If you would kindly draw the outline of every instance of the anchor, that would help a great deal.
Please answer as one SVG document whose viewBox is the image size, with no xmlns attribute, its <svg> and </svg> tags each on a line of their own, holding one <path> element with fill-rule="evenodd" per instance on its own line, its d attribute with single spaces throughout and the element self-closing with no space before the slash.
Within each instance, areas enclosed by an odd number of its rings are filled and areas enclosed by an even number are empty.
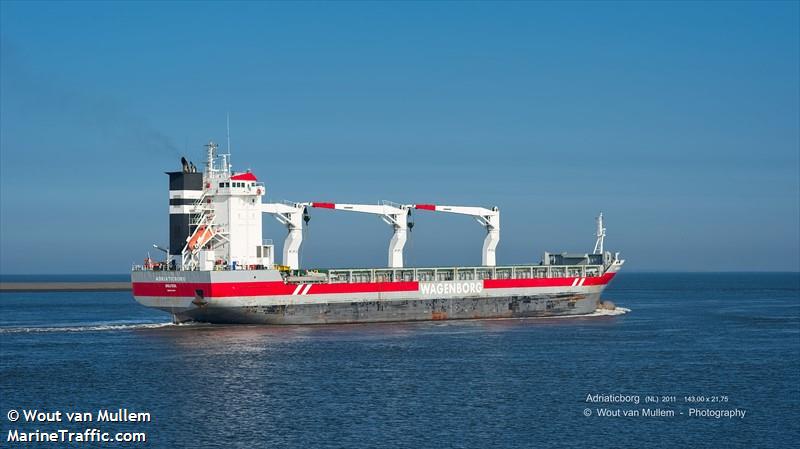
<svg viewBox="0 0 800 449">
<path fill-rule="evenodd" d="M 208 304 L 208 301 L 205 300 L 203 290 L 199 289 L 198 288 L 195 292 L 195 297 L 192 302 L 192 304 L 196 305 L 198 307 L 202 307 Z"/>
</svg>

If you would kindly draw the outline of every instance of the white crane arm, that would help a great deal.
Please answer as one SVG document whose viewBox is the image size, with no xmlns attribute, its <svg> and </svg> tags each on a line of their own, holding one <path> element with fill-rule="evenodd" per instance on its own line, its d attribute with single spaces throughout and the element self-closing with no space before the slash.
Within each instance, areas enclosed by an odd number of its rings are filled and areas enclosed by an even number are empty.
<svg viewBox="0 0 800 449">
<path fill-rule="evenodd" d="M 492 216 L 499 215 L 497 208 L 490 209 L 482 207 L 462 206 L 450 206 L 427 204 L 415 204 L 414 208 L 418 209 L 442 212 L 446 212 L 465 215 L 476 216 Z"/>
<path fill-rule="evenodd" d="M 299 252 L 303 237 L 302 231 L 303 219 L 306 207 L 310 203 L 261 203 L 261 209 L 262 213 L 268 213 L 274 216 L 279 222 L 287 227 L 288 233 L 283 245 L 283 264 L 294 270 L 299 269 Z"/>
<path fill-rule="evenodd" d="M 400 208 L 389 205 L 355 204 L 332 203 L 322 202 L 312 202 L 311 205 L 316 208 L 325 208 L 339 210 L 358 212 L 383 215 L 388 215 L 407 214 L 405 209 Z"/>
<path fill-rule="evenodd" d="M 394 231 L 389 247 L 388 266 L 394 268 L 403 268 L 403 249 L 407 239 L 408 225 L 408 207 L 404 206 L 395 206 L 391 204 L 374 205 L 368 204 L 352 204 L 321 202 L 313 202 L 309 204 L 313 207 L 380 215 L 384 222 L 392 226 Z"/>
<path fill-rule="evenodd" d="M 462 206 L 449 206 L 429 204 L 417 204 L 412 206 L 416 209 L 450 213 L 473 216 L 480 224 L 486 228 L 487 232 L 482 251 L 482 264 L 485 266 L 495 266 L 496 262 L 495 251 L 500 238 L 500 213 L 498 208 L 494 207 L 490 209 L 482 207 Z"/>
<path fill-rule="evenodd" d="M 283 203 L 261 203 L 261 209 L 263 213 L 276 214 L 287 214 L 299 212 L 302 212 L 302 210 L 306 205 L 302 203 L 291 204 Z"/>
</svg>

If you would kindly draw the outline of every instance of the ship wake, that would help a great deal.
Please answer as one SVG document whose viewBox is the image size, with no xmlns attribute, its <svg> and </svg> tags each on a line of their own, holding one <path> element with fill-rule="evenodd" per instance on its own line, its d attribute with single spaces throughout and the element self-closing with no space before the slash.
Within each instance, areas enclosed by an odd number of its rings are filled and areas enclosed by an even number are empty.
<svg viewBox="0 0 800 449">
<path fill-rule="evenodd" d="M 143 323 L 128 323 L 110 322 L 108 323 L 95 323 L 78 326 L 55 326 L 49 327 L 41 326 L 19 327 L 0 327 L 0 334 L 29 333 L 55 333 L 92 332 L 115 331 L 124 331 L 146 329 L 155 329 L 181 325 L 168 322 L 159 322 L 155 323 L 151 322 Z"/>
<path fill-rule="evenodd" d="M 623 315 L 627 313 L 631 312 L 631 309 L 622 307 L 616 307 L 613 309 L 609 309 L 599 308 L 594 312 L 586 314 L 578 315 L 572 315 L 550 316 L 543 318 L 552 319 L 550 318 L 558 319 L 581 318 L 593 317 L 616 316 Z"/>
</svg>

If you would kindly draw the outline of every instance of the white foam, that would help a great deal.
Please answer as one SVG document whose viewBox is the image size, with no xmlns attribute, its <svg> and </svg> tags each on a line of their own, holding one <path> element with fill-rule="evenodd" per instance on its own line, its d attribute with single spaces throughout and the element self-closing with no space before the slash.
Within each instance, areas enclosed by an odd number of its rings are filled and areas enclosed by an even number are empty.
<svg viewBox="0 0 800 449">
<path fill-rule="evenodd" d="M 113 323 L 81 326 L 37 327 L 10 327 L 0 328 L 0 334 L 5 333 L 36 333 L 59 332 L 88 332 L 111 331 L 146 329 L 154 329 L 176 325 L 170 322 L 163 322 L 161 323 L 148 323 L 126 324 L 111 324 Z"/>
<path fill-rule="evenodd" d="M 632 310 L 627 308 L 621 307 L 617 307 L 611 310 L 607 309 L 601 309 L 599 308 L 594 312 L 588 314 L 576 315 L 560 315 L 556 316 L 540 317 L 543 319 L 562 318 L 566 319 L 573 318 L 596 317 L 607 316 L 615 316 L 622 315 L 631 311 Z"/>
<path fill-rule="evenodd" d="M 586 315 L 581 316 L 613 316 L 622 315 L 627 313 L 632 310 L 627 308 L 621 307 L 617 307 L 611 310 L 607 309 L 598 309 L 594 312 Z"/>
</svg>

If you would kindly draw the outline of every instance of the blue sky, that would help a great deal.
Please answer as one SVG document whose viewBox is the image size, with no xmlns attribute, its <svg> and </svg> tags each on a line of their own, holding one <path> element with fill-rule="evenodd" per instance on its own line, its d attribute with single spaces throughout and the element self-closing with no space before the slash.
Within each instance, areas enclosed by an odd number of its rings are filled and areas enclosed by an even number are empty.
<svg viewBox="0 0 800 449">
<path fill-rule="evenodd" d="M 608 226 L 607 246 L 623 253 L 632 271 L 800 270 L 800 35 L 798 2 L 554 3 L 305 3 L 7 2 L 0 3 L 0 273 L 122 273 L 145 256 L 151 244 L 167 241 L 167 170 L 177 169 L 181 153 L 199 162 L 207 139 L 225 141 L 225 113 L 230 111 L 234 168 L 251 168 L 267 185 L 270 200 L 427 203 L 498 206 L 503 213 L 498 263 L 538 262 L 542 251 L 591 251 L 595 216 L 602 209 Z M 307 266 L 383 266 L 391 230 L 376 217 L 314 210 L 300 261 Z M 484 230 L 468 217 L 419 213 L 406 256 L 411 265 L 479 264 Z M 277 222 L 265 216 L 265 234 L 281 243 L 285 232 Z"/>
</svg>

